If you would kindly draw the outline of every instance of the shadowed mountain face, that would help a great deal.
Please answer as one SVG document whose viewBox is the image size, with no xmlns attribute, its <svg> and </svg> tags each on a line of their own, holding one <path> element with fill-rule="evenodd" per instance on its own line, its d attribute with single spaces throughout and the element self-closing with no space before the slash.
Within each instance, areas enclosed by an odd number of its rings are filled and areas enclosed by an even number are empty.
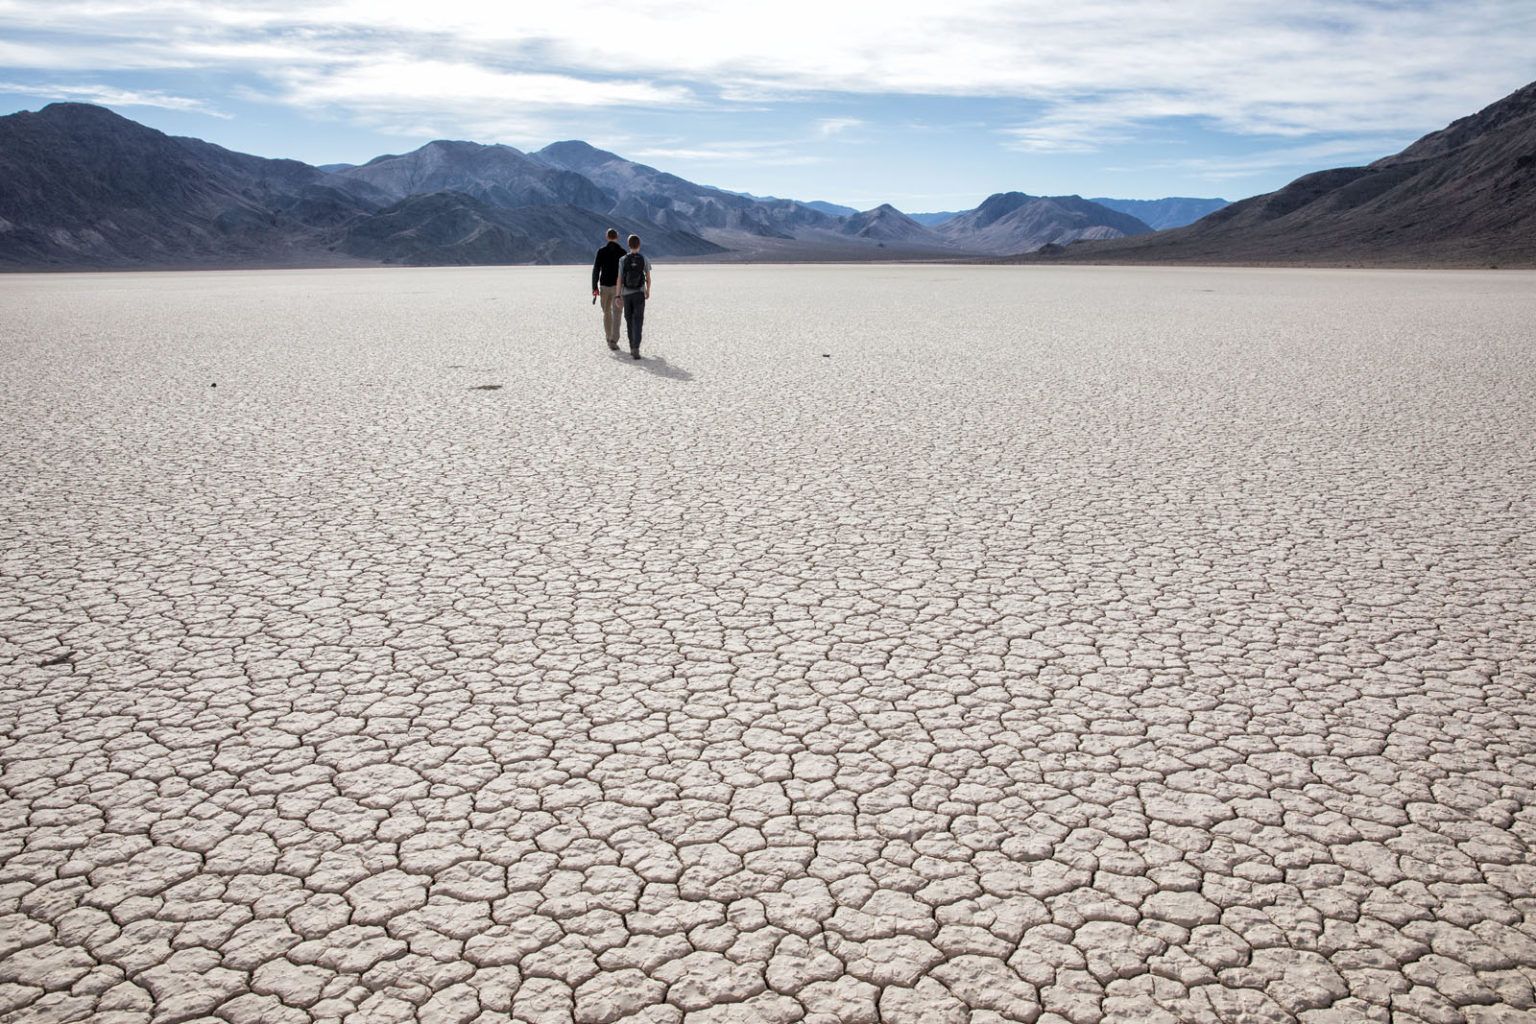
<svg viewBox="0 0 1536 1024">
<path fill-rule="evenodd" d="M 1134 216 L 1155 230 L 1164 230 L 1184 226 L 1230 204 L 1227 200 L 1218 198 L 1171 197 L 1149 200 L 1134 200 L 1095 197 L 1091 201 L 1107 208 Z"/>
<path fill-rule="evenodd" d="M 1424 137 L 1400 153 L 1363 167 L 1341 168 L 1306 175 L 1275 192 L 1234 203 L 1189 226 L 1152 237 L 1069 247 L 1050 258 L 1112 262 L 1337 262 L 1536 265 L 1536 85 L 1531 84 L 1479 112 Z"/>
<path fill-rule="evenodd" d="M 182 264 L 260 260 L 280 262 L 295 252 L 323 251 L 323 237 L 330 226 L 375 210 L 386 198 L 364 183 L 342 181 L 297 161 L 267 159 L 235 153 L 198 140 L 168 136 L 93 105 L 65 103 L 0 118 L 0 263 L 27 266 Z"/>
<path fill-rule="evenodd" d="M 359 219 L 346 227 L 337 245 L 338 250 L 363 259 L 418 266 L 538 263 L 577 263 L 591 260 L 597 240 L 608 227 L 609 217 L 580 207 L 548 205 L 509 208 L 493 206 L 465 193 L 439 192 L 408 198 L 368 218 Z M 634 230 L 643 236 L 646 252 L 659 256 L 691 256 L 718 253 L 721 248 L 696 236 L 631 221 Z"/>
<path fill-rule="evenodd" d="M 969 250 L 999 254 L 1030 252 L 1048 244 L 1060 244 L 1080 239 L 1111 238 L 1150 233 L 1151 228 L 1133 216 L 1117 212 L 1077 196 L 1037 197 L 1016 192 L 992 195 L 976 209 L 950 217 L 933 229 L 937 235 Z"/>
</svg>

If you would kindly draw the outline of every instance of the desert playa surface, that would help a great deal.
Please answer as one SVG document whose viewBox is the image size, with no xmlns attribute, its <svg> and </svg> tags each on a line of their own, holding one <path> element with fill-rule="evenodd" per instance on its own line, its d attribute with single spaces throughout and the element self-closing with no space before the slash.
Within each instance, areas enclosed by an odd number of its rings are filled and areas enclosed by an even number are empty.
<svg viewBox="0 0 1536 1024">
<path fill-rule="evenodd" d="M 945 1022 L 1528 1021 L 1536 1002 L 1536 273 L 914 266 L 668 266 L 658 261 L 642 364 L 608 355 L 582 267 L 0 276 L 0 1012 L 15 1021 Z"/>
</svg>

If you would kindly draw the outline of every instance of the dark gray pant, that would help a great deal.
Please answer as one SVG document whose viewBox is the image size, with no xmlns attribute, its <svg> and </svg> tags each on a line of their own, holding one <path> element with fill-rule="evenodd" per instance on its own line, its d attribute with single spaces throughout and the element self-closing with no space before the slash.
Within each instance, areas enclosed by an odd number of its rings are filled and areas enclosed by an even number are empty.
<svg viewBox="0 0 1536 1024">
<path fill-rule="evenodd" d="M 635 352 L 639 351 L 641 344 L 646 300 L 643 292 L 633 292 L 623 296 L 622 300 L 627 336 L 631 350 Z"/>
</svg>

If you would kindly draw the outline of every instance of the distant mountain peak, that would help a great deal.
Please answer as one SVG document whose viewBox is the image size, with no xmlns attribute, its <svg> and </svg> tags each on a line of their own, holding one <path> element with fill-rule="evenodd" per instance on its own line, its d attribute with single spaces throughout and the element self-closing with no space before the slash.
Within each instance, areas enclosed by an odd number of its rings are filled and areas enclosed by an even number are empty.
<svg viewBox="0 0 1536 1024">
<path fill-rule="evenodd" d="M 940 240 L 928 229 L 888 203 L 886 203 L 846 218 L 841 229 L 844 234 L 878 241 L 924 242 L 930 244 L 940 244 Z"/>
<path fill-rule="evenodd" d="M 1092 202 L 1136 217 L 1156 230 L 1165 230 L 1185 226 L 1229 205 L 1227 200 L 1220 198 L 1174 197 L 1146 200 L 1093 197 Z"/>
<path fill-rule="evenodd" d="M 806 201 L 803 205 L 809 208 L 832 217 L 845 217 L 850 216 L 858 212 L 856 209 L 843 205 L 820 200 Z"/>
<path fill-rule="evenodd" d="M 94 104 L 72 101 L 60 101 L 47 104 L 34 114 L 29 116 L 53 120 L 90 121 L 130 125 L 140 128 L 146 127 L 105 107 Z"/>
<path fill-rule="evenodd" d="M 582 140 L 565 140 L 549 144 L 531 155 L 574 171 L 624 159 L 616 154 L 600 149 Z"/>
<path fill-rule="evenodd" d="M 991 195 L 986 199 L 973 211 L 977 227 L 984 227 L 1031 202 L 1038 198 L 1019 191 L 1009 191 Z"/>
<path fill-rule="evenodd" d="M 508 145 L 488 145 L 462 140 L 438 139 L 408 153 L 385 155 L 358 167 L 336 172 L 339 177 L 367 182 L 395 199 L 428 192 L 459 191 L 497 207 L 510 208 L 525 205 L 568 204 L 601 211 L 611 206 L 614 197 L 580 174 L 550 165 Z"/>
<path fill-rule="evenodd" d="M 934 230 L 958 244 L 997 254 L 1009 254 L 1031 251 L 1047 244 L 1059 244 L 1085 238 L 1105 238 L 1147 233 L 1152 229 L 1136 218 L 1099 205 L 1075 195 L 1046 197 L 1011 191 L 991 195 L 973 210 L 958 214 L 941 222 Z"/>
</svg>

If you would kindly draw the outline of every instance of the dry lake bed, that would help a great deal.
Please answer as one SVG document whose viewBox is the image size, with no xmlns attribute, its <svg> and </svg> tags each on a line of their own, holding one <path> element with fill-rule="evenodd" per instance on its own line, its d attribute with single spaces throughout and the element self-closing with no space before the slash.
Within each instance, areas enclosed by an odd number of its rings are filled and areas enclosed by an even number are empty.
<svg viewBox="0 0 1536 1024">
<path fill-rule="evenodd" d="M 658 263 L 643 363 L 607 353 L 582 267 L 0 276 L 0 1019 L 10 1022 L 877 1022 L 881 1023 L 1532 1022 L 1536 952 L 1536 273 L 968 267 L 671 267 Z"/>
</svg>

